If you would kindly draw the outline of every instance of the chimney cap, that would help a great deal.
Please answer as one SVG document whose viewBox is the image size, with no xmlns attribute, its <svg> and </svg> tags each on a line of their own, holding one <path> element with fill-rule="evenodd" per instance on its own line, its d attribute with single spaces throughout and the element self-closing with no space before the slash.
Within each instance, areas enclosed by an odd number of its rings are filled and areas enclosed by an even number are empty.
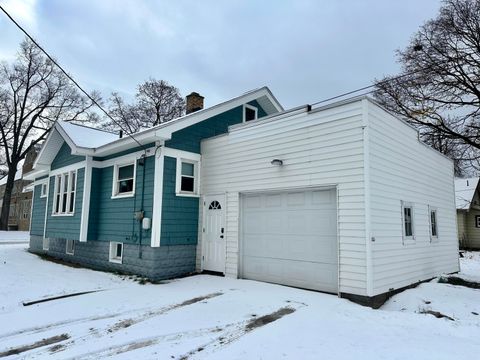
<svg viewBox="0 0 480 360">
<path fill-rule="evenodd" d="M 202 96 L 197 92 L 192 92 L 188 95 L 186 96 L 189 97 L 193 97 L 193 96 L 202 98 L 203 99 L 205 98 Z"/>
</svg>

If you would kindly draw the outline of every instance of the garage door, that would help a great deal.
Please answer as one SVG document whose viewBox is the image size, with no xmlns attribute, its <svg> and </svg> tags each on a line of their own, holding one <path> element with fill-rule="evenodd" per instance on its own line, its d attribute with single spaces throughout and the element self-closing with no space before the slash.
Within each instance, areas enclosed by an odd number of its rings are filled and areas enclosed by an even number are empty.
<svg viewBox="0 0 480 360">
<path fill-rule="evenodd" d="M 312 190 L 308 191 L 293 191 L 277 193 L 265 193 L 242 195 L 242 259 L 241 270 L 243 278 L 269 282 L 335 293 L 338 292 L 338 278 L 337 271 L 338 265 L 336 227 L 336 195 L 335 190 Z"/>
</svg>

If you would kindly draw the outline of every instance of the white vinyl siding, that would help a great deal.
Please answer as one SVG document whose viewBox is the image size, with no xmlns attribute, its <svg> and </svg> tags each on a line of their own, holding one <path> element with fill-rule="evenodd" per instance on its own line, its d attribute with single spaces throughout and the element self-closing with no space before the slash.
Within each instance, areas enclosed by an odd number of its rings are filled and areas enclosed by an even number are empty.
<svg viewBox="0 0 480 360">
<path fill-rule="evenodd" d="M 379 294 L 439 275 L 438 274 L 458 271 L 457 237 L 456 218 L 454 202 L 453 163 L 433 150 L 420 143 L 415 130 L 377 106 L 369 104 L 368 109 L 370 176 L 371 235 L 376 240 L 372 243 L 373 295 Z M 411 243 L 402 241 L 402 226 L 401 201 L 406 201 L 414 205 L 414 229 L 415 241 Z M 433 243 L 431 239 L 429 212 L 430 207 L 437 209 L 438 237 Z"/>
<path fill-rule="evenodd" d="M 201 187 L 201 194 L 226 192 L 226 275 L 238 277 L 239 237 L 239 193 L 297 188 L 302 189 L 316 187 L 337 187 L 339 252 L 340 256 L 339 267 L 340 276 L 339 283 L 340 292 L 366 295 L 366 263 L 364 181 L 362 107 L 361 101 L 316 112 L 291 114 L 281 117 L 231 128 L 229 135 L 213 138 L 202 142 Z M 275 158 L 282 159 L 284 166 L 272 166 L 270 162 Z"/>
</svg>

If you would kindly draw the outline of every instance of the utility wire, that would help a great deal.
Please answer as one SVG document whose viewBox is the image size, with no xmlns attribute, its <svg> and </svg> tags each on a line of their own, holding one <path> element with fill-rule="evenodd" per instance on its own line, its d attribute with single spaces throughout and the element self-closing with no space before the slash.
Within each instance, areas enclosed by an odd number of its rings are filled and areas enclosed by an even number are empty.
<svg viewBox="0 0 480 360">
<path fill-rule="evenodd" d="M 417 70 L 407 73 L 400 75 L 387 79 L 381 81 L 370 85 L 347 92 L 341 94 L 336 96 L 332 97 L 310 104 L 312 106 L 327 102 L 333 100 L 349 95 L 381 85 L 409 76 L 422 71 L 425 69 L 417 69 Z M 375 90 L 372 90 L 362 94 L 360 95 L 366 95 L 375 92 Z"/>
<path fill-rule="evenodd" d="M 72 76 L 67 73 L 48 53 L 43 47 L 39 45 L 27 31 L 19 24 L 13 18 L 3 7 L 1 4 L 0 8 L 11 21 L 32 41 L 47 57 L 52 63 L 56 65 L 69 80 L 95 105 L 110 119 L 123 131 L 137 143 L 142 149 L 146 151 L 145 147 L 131 134 L 124 130 L 120 123 L 115 120 L 97 101 L 74 80 Z"/>
</svg>

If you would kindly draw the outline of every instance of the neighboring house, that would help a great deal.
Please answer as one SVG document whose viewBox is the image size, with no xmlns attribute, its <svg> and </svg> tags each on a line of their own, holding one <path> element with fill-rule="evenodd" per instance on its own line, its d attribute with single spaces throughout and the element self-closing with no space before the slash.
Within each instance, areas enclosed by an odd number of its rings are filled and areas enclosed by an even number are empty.
<svg viewBox="0 0 480 360">
<path fill-rule="evenodd" d="M 36 157 L 36 149 L 33 148 L 26 156 L 25 160 L 15 174 L 15 180 L 11 198 L 8 223 L 9 230 L 29 231 L 30 227 L 31 211 L 32 201 L 32 189 L 28 187 L 33 181 L 23 179 L 23 174 L 26 173 L 32 169 L 33 163 Z M 7 175 L 0 180 L 0 210 L 3 205 L 5 188 L 7 180 Z"/>
<path fill-rule="evenodd" d="M 456 179 L 455 182 L 456 206 L 457 210 L 457 217 L 458 239 L 462 248 L 473 249 L 480 249 L 480 203 L 479 178 L 470 178 L 466 179 Z"/>
<path fill-rule="evenodd" d="M 230 276 L 270 282 L 329 292 L 370 304 L 384 300 L 390 292 L 439 275 L 459 271 L 456 225 L 453 162 L 419 141 L 417 131 L 366 97 L 356 98 L 315 109 L 305 106 L 285 111 L 267 88 L 261 88 L 207 109 L 190 112 L 185 116 L 134 135 L 135 140 L 68 123 L 58 122 L 46 141 L 29 176 L 35 183 L 30 250 L 96 268 L 144 275 L 154 279 L 164 279 L 199 271 L 211 271 Z M 203 99 L 196 93 L 187 97 L 187 109 L 202 107 Z"/>
</svg>

